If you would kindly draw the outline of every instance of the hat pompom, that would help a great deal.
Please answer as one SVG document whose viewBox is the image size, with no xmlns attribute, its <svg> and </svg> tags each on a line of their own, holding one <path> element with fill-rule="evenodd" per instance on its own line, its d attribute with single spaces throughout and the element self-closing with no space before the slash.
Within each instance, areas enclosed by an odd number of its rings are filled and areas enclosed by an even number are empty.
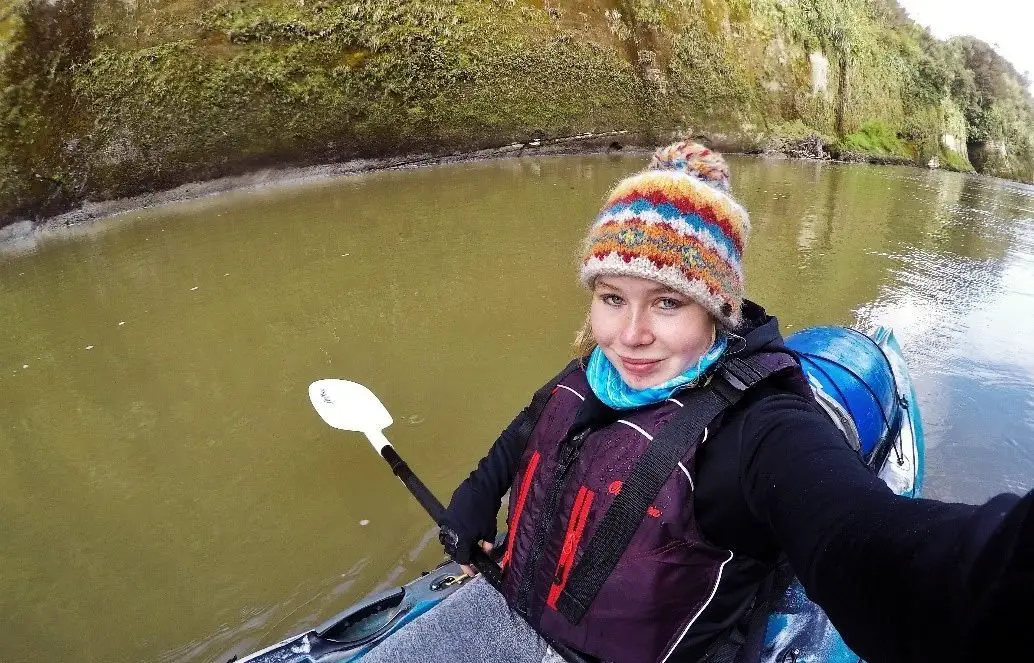
<svg viewBox="0 0 1034 663">
<path fill-rule="evenodd" d="M 649 169 L 681 171 L 725 193 L 729 193 L 729 169 L 722 155 L 698 143 L 687 141 L 683 141 L 657 149 L 650 160 Z"/>
</svg>

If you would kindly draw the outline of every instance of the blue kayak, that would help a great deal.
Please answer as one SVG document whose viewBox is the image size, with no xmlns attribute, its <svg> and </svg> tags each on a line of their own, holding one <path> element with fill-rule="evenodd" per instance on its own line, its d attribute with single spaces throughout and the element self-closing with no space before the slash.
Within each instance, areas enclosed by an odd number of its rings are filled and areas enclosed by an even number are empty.
<svg viewBox="0 0 1034 663">
<path fill-rule="evenodd" d="M 798 332 L 787 339 L 787 345 L 798 354 L 820 405 L 865 461 L 898 495 L 920 497 L 923 477 L 923 433 L 913 386 L 901 350 L 891 330 L 883 327 L 868 335 L 842 327 L 813 327 Z M 315 628 L 239 660 L 257 663 L 336 663 L 360 659 L 383 640 L 429 612 L 467 580 L 456 563 L 448 562 L 399 588 L 371 595 Z M 801 585 L 794 579 L 775 606 L 768 620 L 761 660 L 765 663 L 857 663 L 860 659 L 846 645 L 821 609 L 807 598 Z"/>
</svg>

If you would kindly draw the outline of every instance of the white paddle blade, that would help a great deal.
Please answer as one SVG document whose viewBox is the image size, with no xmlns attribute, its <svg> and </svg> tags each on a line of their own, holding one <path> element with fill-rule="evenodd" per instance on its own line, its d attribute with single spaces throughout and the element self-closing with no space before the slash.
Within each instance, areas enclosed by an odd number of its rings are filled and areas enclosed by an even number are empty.
<svg viewBox="0 0 1034 663">
<path fill-rule="evenodd" d="M 362 432 L 372 439 L 384 440 L 381 430 L 391 425 L 393 421 L 390 414 L 379 400 L 367 387 L 354 382 L 337 379 L 324 379 L 312 383 L 309 388 L 309 395 L 313 406 L 322 419 L 331 427 L 342 430 Z"/>
</svg>

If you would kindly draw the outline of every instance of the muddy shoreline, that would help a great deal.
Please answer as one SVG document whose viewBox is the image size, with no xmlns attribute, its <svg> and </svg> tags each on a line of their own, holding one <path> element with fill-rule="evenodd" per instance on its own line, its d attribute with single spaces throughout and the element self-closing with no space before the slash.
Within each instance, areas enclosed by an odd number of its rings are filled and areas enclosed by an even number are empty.
<svg viewBox="0 0 1034 663">
<path fill-rule="evenodd" d="M 86 203 L 76 209 L 39 221 L 21 220 L 0 228 L 0 253 L 29 251 L 42 240 L 72 234 L 96 222 L 127 213 L 173 203 L 190 201 L 224 193 L 259 189 L 270 186 L 299 185 L 369 172 L 422 168 L 447 164 L 526 156 L 626 153 L 648 153 L 653 147 L 627 131 L 612 131 L 595 134 L 585 134 L 547 140 L 537 139 L 486 149 L 445 154 L 410 154 L 391 157 L 359 159 L 321 165 L 264 169 L 245 174 L 183 184 L 174 188 L 118 199 Z"/>
<path fill-rule="evenodd" d="M 446 154 L 412 154 L 390 157 L 361 159 L 311 166 L 264 169 L 245 174 L 189 183 L 170 189 L 124 198 L 84 204 L 77 209 L 36 222 L 23 220 L 0 228 L 0 254 L 31 252 L 46 240 L 79 234 L 98 222 L 123 214 L 173 203 L 190 201 L 224 193 L 259 189 L 271 186 L 300 185 L 347 176 L 379 171 L 421 168 L 448 164 L 527 156 L 535 156 L 621 153 L 648 154 L 655 148 L 654 143 L 627 131 L 612 131 L 595 134 L 586 134 L 546 140 L 535 139 L 487 149 Z M 918 166 L 912 162 L 875 158 L 855 158 L 844 160 L 811 157 L 779 151 L 747 149 L 733 145 L 721 145 L 720 149 L 728 153 L 748 154 L 765 158 L 851 163 L 890 164 Z"/>
</svg>

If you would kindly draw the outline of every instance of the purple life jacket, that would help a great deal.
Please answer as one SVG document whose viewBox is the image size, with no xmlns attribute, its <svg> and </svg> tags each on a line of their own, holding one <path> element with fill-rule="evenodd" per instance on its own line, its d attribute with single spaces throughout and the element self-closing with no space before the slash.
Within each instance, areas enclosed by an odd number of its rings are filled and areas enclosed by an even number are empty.
<svg viewBox="0 0 1034 663">
<path fill-rule="evenodd" d="M 695 452 L 710 434 L 706 427 L 694 440 L 686 440 L 680 462 L 663 483 L 613 567 L 593 595 L 586 611 L 572 622 L 563 605 L 572 572 L 585 557 L 586 547 L 648 446 L 683 407 L 681 393 L 661 403 L 629 411 L 603 428 L 575 434 L 581 446 L 574 455 L 566 451 L 578 411 L 590 390 L 584 370 L 578 367 L 560 380 L 542 410 L 525 449 L 511 491 L 508 519 L 509 537 L 504 559 L 504 593 L 509 603 L 543 633 L 587 654 L 617 663 L 662 662 L 670 656 L 718 591 L 724 569 L 734 553 L 707 543 L 699 528 L 694 507 Z M 770 359 L 762 377 L 797 365 L 791 356 L 780 353 L 757 356 Z"/>
</svg>

